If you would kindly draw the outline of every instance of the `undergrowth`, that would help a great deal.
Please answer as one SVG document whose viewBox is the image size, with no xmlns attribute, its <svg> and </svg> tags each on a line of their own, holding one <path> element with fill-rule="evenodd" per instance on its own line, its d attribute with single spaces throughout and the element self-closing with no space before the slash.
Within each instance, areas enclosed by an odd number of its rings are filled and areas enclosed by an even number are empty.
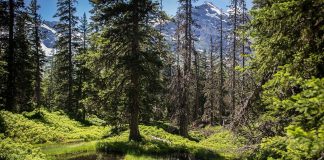
<svg viewBox="0 0 324 160">
<path fill-rule="evenodd" d="M 41 152 L 39 148 L 35 148 L 30 144 L 18 142 L 16 142 L 9 138 L 4 138 L 3 134 L 1 135 L 0 133 L 0 159 L 9 160 L 44 160 L 46 159 L 44 154 Z"/>
<path fill-rule="evenodd" d="M 190 133 L 195 136 L 200 137 L 201 141 L 197 142 L 177 135 L 172 134 L 167 132 L 161 128 L 154 126 L 146 126 L 140 125 L 140 131 L 143 137 L 143 141 L 141 142 L 128 141 L 128 135 L 129 131 L 122 132 L 120 135 L 108 138 L 97 143 L 98 150 L 110 153 L 119 153 L 135 155 L 147 154 L 162 155 L 170 155 L 174 154 L 176 155 L 184 153 L 190 156 L 201 159 L 230 159 L 237 158 L 243 154 L 239 151 L 243 144 L 244 140 L 236 137 L 230 132 L 220 127 L 211 127 Z M 205 136 L 204 132 L 208 130 L 212 130 L 214 132 L 209 136 Z"/>
<path fill-rule="evenodd" d="M 0 160 L 36 160 L 49 159 L 49 155 L 59 153 L 61 154 L 69 152 L 80 152 L 86 150 L 91 150 L 95 151 L 95 142 L 83 142 L 86 141 L 92 141 L 100 139 L 110 132 L 108 127 L 99 126 L 104 122 L 98 120 L 95 116 L 87 120 L 92 124 L 99 124 L 97 125 L 86 126 L 79 122 L 71 119 L 61 111 L 51 112 L 44 109 L 40 109 L 32 112 L 26 112 L 22 114 L 16 114 L 6 111 L 0 111 Z M 86 143 L 89 145 L 81 146 L 77 146 L 73 148 L 55 149 L 48 149 L 45 156 L 44 149 L 39 149 L 54 143 L 58 143 L 62 144 L 67 143 L 73 143 L 71 142 L 81 143 Z"/>
<path fill-rule="evenodd" d="M 10 138 L 15 141 L 19 141 L 27 143 L 38 144 L 50 142 L 56 142 L 81 141 L 87 141 L 99 139 L 109 132 L 107 127 L 97 126 L 91 126 L 87 127 L 81 124 L 80 122 L 72 120 L 66 115 L 59 111 L 51 113 L 45 110 L 40 110 L 22 114 L 14 114 L 10 112 L 6 111 L 0 111 L 0 116 L 2 120 L 3 132 L 5 136 Z"/>
</svg>

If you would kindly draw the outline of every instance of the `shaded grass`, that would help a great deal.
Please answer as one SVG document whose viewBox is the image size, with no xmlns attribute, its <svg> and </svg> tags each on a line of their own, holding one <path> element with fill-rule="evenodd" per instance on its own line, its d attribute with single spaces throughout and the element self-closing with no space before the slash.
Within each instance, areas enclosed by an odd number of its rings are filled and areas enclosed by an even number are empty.
<svg viewBox="0 0 324 160">
<path fill-rule="evenodd" d="M 97 147 L 99 151 L 111 153 L 119 153 L 135 155 L 149 154 L 158 155 L 175 154 L 173 155 L 182 154 L 200 159 L 221 159 L 230 158 L 229 155 L 225 155 L 225 157 L 217 152 L 218 150 L 210 146 L 206 146 L 198 142 L 187 139 L 180 136 L 171 134 L 167 132 L 160 128 L 153 126 L 145 126 L 141 125 L 140 130 L 143 137 L 143 141 L 141 142 L 128 141 L 128 135 L 129 131 L 126 131 L 117 136 L 108 138 L 97 143 Z"/>
<path fill-rule="evenodd" d="M 40 110 L 31 112 L 27 112 L 23 114 L 16 114 L 6 111 L 0 111 L 0 116 L 2 128 L 2 131 L 6 137 L 8 137 L 16 141 L 33 144 L 50 143 L 54 142 L 57 143 L 73 141 L 77 140 L 86 141 L 96 140 L 101 138 L 109 132 L 109 127 L 97 126 L 85 126 L 79 122 L 71 119 L 61 111 L 53 112 L 49 112 L 43 109 Z"/>
<path fill-rule="evenodd" d="M 238 137 L 236 136 L 230 131 L 224 128 L 219 126 L 213 127 L 207 126 L 207 127 L 200 130 L 198 132 L 205 134 L 206 138 L 201 140 L 199 144 L 211 149 L 215 151 L 225 157 L 231 159 L 238 158 L 240 159 L 245 156 L 246 152 L 241 149 L 243 148 L 246 141 L 246 139 L 242 137 Z"/>
<path fill-rule="evenodd" d="M 6 111 L 0 111 L 0 159 L 18 160 L 33 159 L 47 159 L 51 157 L 44 158 L 46 153 L 47 156 L 67 154 L 70 153 L 95 152 L 97 143 L 92 140 L 97 140 L 102 138 L 110 131 L 110 127 L 106 127 L 94 125 L 90 126 L 86 126 L 79 122 L 71 119 L 65 114 L 59 111 L 55 112 L 49 112 L 43 109 L 31 112 L 26 112 L 22 114 L 16 114 Z M 95 117 L 89 120 L 100 124 L 101 122 Z M 58 144 L 53 144 L 54 143 L 60 143 Z"/>
<path fill-rule="evenodd" d="M 82 154 L 96 155 L 96 150 L 108 153 L 119 153 L 126 156 L 126 159 L 164 159 L 165 155 L 177 158 L 180 156 L 194 157 L 190 159 L 231 159 L 240 158 L 244 154 L 240 149 L 246 140 L 234 136 L 231 132 L 221 127 L 207 127 L 194 130 L 190 132 L 190 139 L 184 138 L 176 134 L 178 131 L 176 127 L 169 124 L 165 124 L 161 122 L 152 124 L 149 126 L 140 125 L 140 131 L 143 137 L 143 141 L 139 143 L 132 141 L 128 141 L 129 130 L 119 130 L 115 134 L 111 134 L 112 132 L 111 127 L 94 126 L 84 126 L 82 123 L 72 120 L 62 112 L 49 112 L 45 110 L 41 110 L 22 114 L 15 114 L 5 111 L 0 111 L 0 119 L 2 139 L 9 138 L 13 145 L 0 145 L 0 149 L 9 148 L 8 150 L 14 151 L 14 147 L 20 144 L 24 144 L 21 153 L 26 153 L 26 156 L 37 157 L 34 153 L 45 153 L 48 157 L 46 158 L 58 159 L 65 157 L 71 157 Z M 10 152 L 7 156 L 14 156 L 20 153 Z M 94 122 L 101 124 L 101 121 L 94 117 Z M 106 137 L 107 135 L 111 136 L 100 141 L 99 139 Z M 98 143 L 91 140 L 98 140 Z M 40 151 L 36 148 L 42 148 Z M 4 154 L 0 153 L 0 157 Z M 30 144 L 34 144 L 32 147 Z"/>
</svg>

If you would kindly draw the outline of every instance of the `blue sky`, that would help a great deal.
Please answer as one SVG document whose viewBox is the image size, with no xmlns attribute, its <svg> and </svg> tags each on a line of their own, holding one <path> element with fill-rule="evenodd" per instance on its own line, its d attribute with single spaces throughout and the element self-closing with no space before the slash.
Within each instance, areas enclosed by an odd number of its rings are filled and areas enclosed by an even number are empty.
<svg viewBox="0 0 324 160">
<path fill-rule="evenodd" d="M 39 3 L 41 7 L 40 9 L 40 13 L 44 21 L 45 20 L 51 21 L 58 20 L 52 17 L 55 14 L 56 10 L 56 4 L 57 0 L 38 0 L 38 4 Z M 77 16 L 81 17 L 85 11 L 89 18 L 90 15 L 89 10 L 91 10 L 91 6 L 89 2 L 89 0 L 78 0 L 77 9 Z M 164 4 L 163 8 L 169 15 L 173 15 L 175 14 L 177 10 L 178 4 L 177 0 L 163 0 L 163 4 Z M 195 5 L 199 5 L 205 2 L 206 1 L 211 2 L 217 6 L 226 10 L 226 7 L 230 4 L 230 0 L 199 0 L 193 4 Z M 252 3 L 252 0 L 247 0 L 247 7 L 250 8 Z M 25 0 L 27 6 L 30 2 L 30 0 Z"/>
</svg>

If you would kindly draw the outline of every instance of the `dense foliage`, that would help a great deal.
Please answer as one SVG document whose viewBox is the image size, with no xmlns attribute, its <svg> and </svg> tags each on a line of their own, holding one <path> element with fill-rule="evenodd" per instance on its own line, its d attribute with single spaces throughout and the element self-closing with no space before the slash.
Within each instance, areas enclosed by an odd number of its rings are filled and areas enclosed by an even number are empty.
<svg viewBox="0 0 324 160">
<path fill-rule="evenodd" d="M 254 103 L 258 110 L 259 117 L 255 123 L 261 132 L 262 141 L 258 155 L 261 160 L 267 157 L 287 159 L 314 159 L 322 157 L 323 151 L 324 102 L 323 77 L 324 55 L 323 47 L 324 43 L 323 38 L 323 19 L 321 18 L 324 12 L 322 7 L 323 2 L 316 0 L 303 0 L 299 1 L 290 0 L 274 1 L 255 1 L 255 7 L 251 12 L 253 17 L 250 30 L 254 43 L 255 57 L 251 66 L 257 75 L 256 79 L 263 82 L 261 97 L 259 103 Z"/>
</svg>

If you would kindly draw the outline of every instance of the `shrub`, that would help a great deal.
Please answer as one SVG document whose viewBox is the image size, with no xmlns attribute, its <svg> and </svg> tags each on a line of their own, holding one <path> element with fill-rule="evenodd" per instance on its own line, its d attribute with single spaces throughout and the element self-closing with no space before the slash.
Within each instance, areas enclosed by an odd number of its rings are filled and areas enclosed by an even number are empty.
<svg viewBox="0 0 324 160">
<path fill-rule="evenodd" d="M 11 160 L 45 160 L 46 158 L 44 154 L 40 152 L 40 149 L 38 148 L 34 148 L 32 145 L 24 143 L 19 143 L 15 142 L 9 138 L 5 138 L 0 136 L 0 159 Z"/>
<path fill-rule="evenodd" d="M 6 111 L 0 111 L 0 123 L 4 125 L 3 133 L 8 137 L 15 141 L 19 141 L 27 143 L 37 144 L 49 142 L 60 142 L 78 140 L 84 140 L 88 141 L 102 138 L 109 131 L 108 127 L 97 126 L 93 126 L 85 127 L 79 122 L 69 119 L 68 116 L 61 112 L 54 112 L 52 113 L 42 109 L 37 111 L 23 113 L 23 115 L 19 114 L 14 114 L 10 112 Z"/>
<path fill-rule="evenodd" d="M 285 128 L 283 136 L 277 136 L 263 139 L 257 157 L 260 159 L 271 158 L 290 159 L 294 160 L 301 159 L 317 159 L 321 157 L 324 152 L 324 104 L 324 78 L 320 79 L 314 78 L 307 80 L 290 76 L 289 74 L 283 74 L 293 81 L 295 85 L 300 85 L 300 92 L 289 97 L 280 99 L 275 96 L 266 100 L 270 104 L 268 114 L 270 115 L 275 115 L 278 117 L 287 117 L 289 124 Z M 274 91 L 268 90 L 268 95 Z M 279 119 L 280 118 L 273 118 L 274 120 Z M 270 87 L 266 85 L 265 87 Z"/>
</svg>

